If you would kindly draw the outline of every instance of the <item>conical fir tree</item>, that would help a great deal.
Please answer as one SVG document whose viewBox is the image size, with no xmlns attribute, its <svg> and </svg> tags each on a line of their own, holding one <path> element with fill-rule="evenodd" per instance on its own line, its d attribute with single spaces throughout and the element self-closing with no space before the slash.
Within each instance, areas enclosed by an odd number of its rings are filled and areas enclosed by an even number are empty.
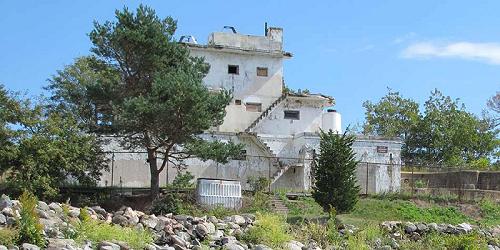
<svg viewBox="0 0 500 250">
<path fill-rule="evenodd" d="M 352 135 L 333 133 L 331 130 L 327 132 L 321 131 L 320 136 L 321 139 L 319 156 L 315 161 L 316 168 L 315 175 L 315 185 L 313 189 L 313 198 L 322 206 L 325 211 L 329 211 L 333 207 L 337 212 L 342 213 L 348 212 L 352 210 L 357 202 L 359 191 L 359 187 L 356 183 L 356 169 L 358 162 L 355 158 L 355 154 L 352 148 L 353 143 L 355 139 Z"/>
</svg>

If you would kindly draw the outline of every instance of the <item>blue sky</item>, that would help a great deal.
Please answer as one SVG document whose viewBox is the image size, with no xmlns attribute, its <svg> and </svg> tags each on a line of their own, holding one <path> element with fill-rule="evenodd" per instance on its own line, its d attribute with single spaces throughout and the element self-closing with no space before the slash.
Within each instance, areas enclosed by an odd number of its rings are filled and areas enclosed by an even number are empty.
<svg viewBox="0 0 500 250">
<path fill-rule="evenodd" d="M 334 96 L 337 102 L 336 108 L 343 114 L 343 125 L 361 123 L 364 118 L 363 100 L 376 101 L 386 93 L 388 87 L 422 103 L 427 99 L 431 90 L 437 88 L 446 94 L 462 100 L 470 111 L 479 114 L 485 107 L 486 100 L 500 90 L 500 1 L 492 1 L 389 1 L 260 1 L 46 1 L 33 1 L 0 1 L 0 80 L 8 89 L 26 91 L 31 95 L 41 95 L 47 79 L 63 66 L 71 63 L 75 57 L 89 54 L 90 43 L 87 34 L 92 28 L 93 20 L 103 21 L 113 19 L 115 9 L 127 6 L 132 9 L 143 3 L 155 8 L 160 16 L 171 16 L 178 20 L 179 27 L 177 37 L 187 34 L 194 35 L 200 43 L 205 43 L 209 33 L 222 30 L 223 25 L 235 26 L 239 33 L 263 35 L 264 22 L 284 29 L 285 49 L 295 54 L 293 58 L 285 62 L 285 82 L 293 89 L 306 89 Z"/>
</svg>

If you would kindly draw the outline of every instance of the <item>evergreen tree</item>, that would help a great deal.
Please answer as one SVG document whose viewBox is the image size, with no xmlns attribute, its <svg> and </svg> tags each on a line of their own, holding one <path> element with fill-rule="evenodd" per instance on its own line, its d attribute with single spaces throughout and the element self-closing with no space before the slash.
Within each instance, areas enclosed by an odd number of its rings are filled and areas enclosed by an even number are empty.
<svg viewBox="0 0 500 250">
<path fill-rule="evenodd" d="M 319 156 L 315 161 L 316 168 L 315 175 L 315 185 L 313 189 L 313 198 L 322 206 L 325 211 L 329 211 L 331 208 L 335 208 L 337 212 L 341 213 L 351 211 L 357 203 L 359 188 L 356 183 L 356 170 L 358 162 L 355 158 L 355 154 L 352 149 L 352 147 L 355 137 L 346 133 L 341 135 L 337 134 L 331 130 L 327 132 L 321 131 L 320 136 L 321 139 Z"/>
</svg>

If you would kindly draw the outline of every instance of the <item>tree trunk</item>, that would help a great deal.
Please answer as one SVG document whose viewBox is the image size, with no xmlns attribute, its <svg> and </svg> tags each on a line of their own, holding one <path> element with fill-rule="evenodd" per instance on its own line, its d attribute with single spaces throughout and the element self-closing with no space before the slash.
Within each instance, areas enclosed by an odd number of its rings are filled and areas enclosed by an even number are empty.
<svg viewBox="0 0 500 250">
<path fill-rule="evenodd" d="M 148 158 L 150 169 L 150 176 L 151 174 L 150 181 L 150 189 L 151 199 L 155 199 L 159 197 L 159 176 L 160 172 L 158 171 L 157 164 L 157 159 L 155 151 L 153 150 L 148 149 Z"/>
</svg>

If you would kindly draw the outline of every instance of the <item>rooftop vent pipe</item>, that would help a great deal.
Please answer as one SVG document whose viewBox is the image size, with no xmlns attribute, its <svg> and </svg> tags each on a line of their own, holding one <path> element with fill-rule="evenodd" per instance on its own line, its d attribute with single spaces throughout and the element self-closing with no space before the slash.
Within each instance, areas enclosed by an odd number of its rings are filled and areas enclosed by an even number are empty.
<svg viewBox="0 0 500 250">
<path fill-rule="evenodd" d="M 227 29 L 233 30 L 232 31 L 235 35 L 237 33 L 236 30 L 233 26 L 225 26 L 222 28 Z"/>
</svg>

